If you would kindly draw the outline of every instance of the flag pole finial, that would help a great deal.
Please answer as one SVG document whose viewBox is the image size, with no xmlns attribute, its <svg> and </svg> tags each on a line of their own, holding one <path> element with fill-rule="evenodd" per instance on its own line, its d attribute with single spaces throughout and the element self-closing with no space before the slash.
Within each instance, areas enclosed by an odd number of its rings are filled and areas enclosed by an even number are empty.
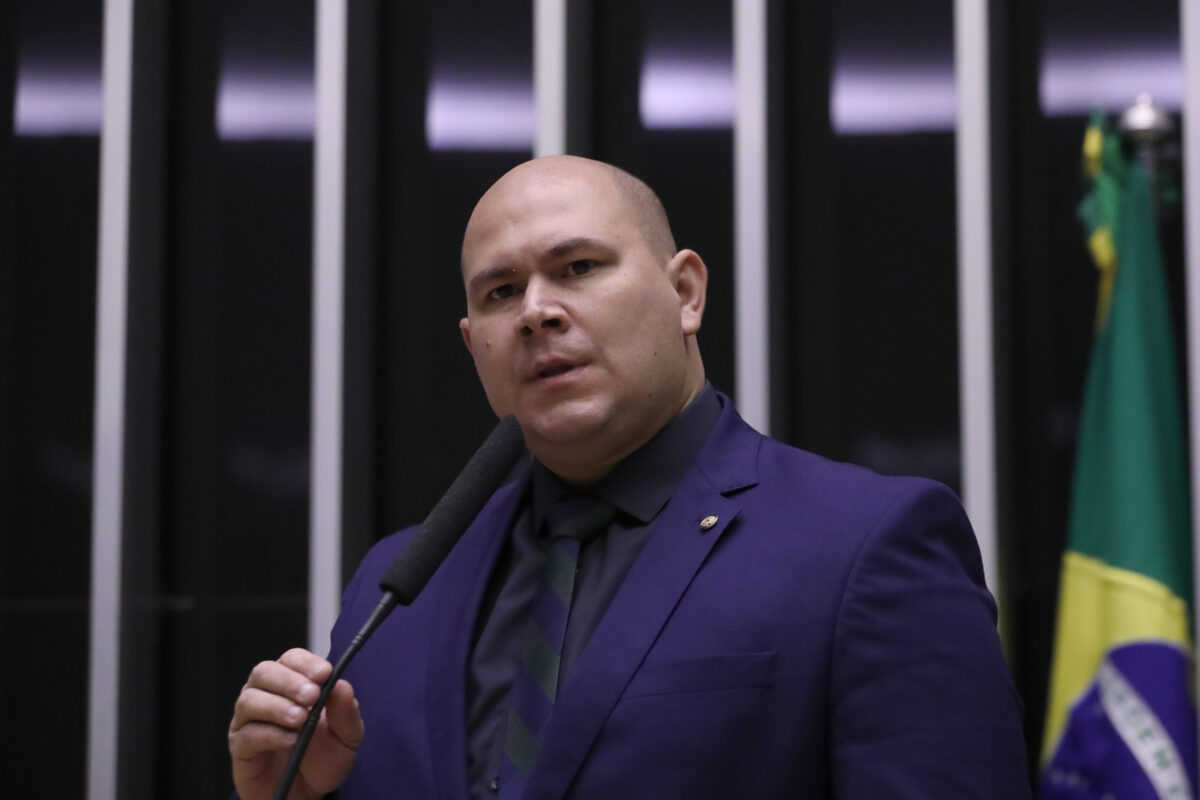
<svg viewBox="0 0 1200 800">
<path fill-rule="evenodd" d="M 1121 133 L 1130 137 L 1138 144 L 1155 144 L 1174 132 L 1174 123 L 1170 115 L 1154 104 L 1150 93 L 1142 93 L 1137 96 L 1135 103 L 1123 112 L 1118 120 L 1117 127 Z"/>
</svg>

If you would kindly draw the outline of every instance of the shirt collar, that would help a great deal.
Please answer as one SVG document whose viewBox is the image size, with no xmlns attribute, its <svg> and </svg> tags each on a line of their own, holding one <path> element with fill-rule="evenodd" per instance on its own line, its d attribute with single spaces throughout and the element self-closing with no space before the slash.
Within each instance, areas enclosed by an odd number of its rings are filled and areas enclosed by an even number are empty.
<svg viewBox="0 0 1200 800">
<path fill-rule="evenodd" d="M 669 422 L 643 446 L 625 458 L 608 474 L 595 483 L 584 487 L 587 492 L 607 500 L 621 512 L 645 524 L 652 520 L 666 504 L 683 478 L 713 427 L 720 412 L 720 402 L 711 384 L 707 382 L 691 404 Z M 546 512 L 554 502 L 576 490 L 561 480 L 535 459 L 532 477 L 532 507 L 535 530 L 540 530 Z"/>
</svg>

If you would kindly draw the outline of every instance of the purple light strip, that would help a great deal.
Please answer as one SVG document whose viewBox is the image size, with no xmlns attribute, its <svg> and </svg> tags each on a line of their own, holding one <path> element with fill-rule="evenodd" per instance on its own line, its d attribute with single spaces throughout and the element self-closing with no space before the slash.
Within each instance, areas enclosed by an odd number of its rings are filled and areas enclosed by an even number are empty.
<svg viewBox="0 0 1200 800">
<path fill-rule="evenodd" d="M 639 99 L 639 111 L 642 124 L 648 129 L 697 129 L 732 128 L 735 116 L 735 84 L 732 61 L 720 59 L 699 59 L 670 55 L 658 55 L 650 53 L 644 61 L 640 78 Z"/>
<path fill-rule="evenodd" d="M 1040 74 L 1039 92 L 1042 110 L 1049 116 L 1085 115 L 1096 105 L 1112 111 L 1123 110 L 1132 104 L 1139 93 L 1149 93 L 1157 105 L 1165 110 L 1176 111 L 1182 107 L 1184 89 L 1182 61 L 1178 50 L 1120 49 L 1114 47 L 1102 50 L 1069 52 L 1049 50 L 1043 55 Z"/>
<path fill-rule="evenodd" d="M 953 131 L 956 123 L 956 101 L 954 77 L 952 65 L 946 67 L 874 64 L 870 66 L 840 66 L 836 68 L 832 80 L 830 104 L 831 119 L 835 131 L 840 134 L 892 134 L 920 132 Z"/>
<path fill-rule="evenodd" d="M 99 136 L 103 114 L 103 93 L 100 72 L 60 73 L 25 68 L 20 70 L 17 78 L 14 102 L 14 127 L 16 135 L 26 137 Z"/>
<path fill-rule="evenodd" d="M 426 118 L 426 138 L 430 149 L 441 151 L 494 151 L 532 152 L 536 127 L 533 88 L 528 82 L 513 80 L 446 78 L 434 75 L 427 97 Z"/>
<path fill-rule="evenodd" d="M 215 123 L 218 136 L 224 140 L 312 140 L 315 122 L 315 89 L 311 75 L 300 79 L 294 76 L 244 73 L 223 75 L 218 88 Z"/>
</svg>

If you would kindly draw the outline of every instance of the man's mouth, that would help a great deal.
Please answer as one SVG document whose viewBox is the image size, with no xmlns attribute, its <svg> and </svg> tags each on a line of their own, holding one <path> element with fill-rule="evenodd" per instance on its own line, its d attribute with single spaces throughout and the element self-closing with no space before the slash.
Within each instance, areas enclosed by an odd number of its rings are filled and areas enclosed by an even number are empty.
<svg viewBox="0 0 1200 800">
<path fill-rule="evenodd" d="M 565 373 L 575 368 L 574 366 L 569 364 L 559 364 L 543 370 L 538 373 L 540 378 L 546 378 Z"/>
</svg>

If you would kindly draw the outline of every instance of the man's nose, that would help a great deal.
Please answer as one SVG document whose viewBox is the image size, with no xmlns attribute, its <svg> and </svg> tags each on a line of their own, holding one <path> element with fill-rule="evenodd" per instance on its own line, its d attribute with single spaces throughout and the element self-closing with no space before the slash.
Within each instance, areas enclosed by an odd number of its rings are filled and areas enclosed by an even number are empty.
<svg viewBox="0 0 1200 800">
<path fill-rule="evenodd" d="M 555 288 L 549 281 L 536 278 L 526 285 L 522 299 L 521 314 L 518 323 L 521 333 L 526 336 L 531 336 L 538 330 L 557 329 L 565 326 L 566 316 Z"/>
</svg>

